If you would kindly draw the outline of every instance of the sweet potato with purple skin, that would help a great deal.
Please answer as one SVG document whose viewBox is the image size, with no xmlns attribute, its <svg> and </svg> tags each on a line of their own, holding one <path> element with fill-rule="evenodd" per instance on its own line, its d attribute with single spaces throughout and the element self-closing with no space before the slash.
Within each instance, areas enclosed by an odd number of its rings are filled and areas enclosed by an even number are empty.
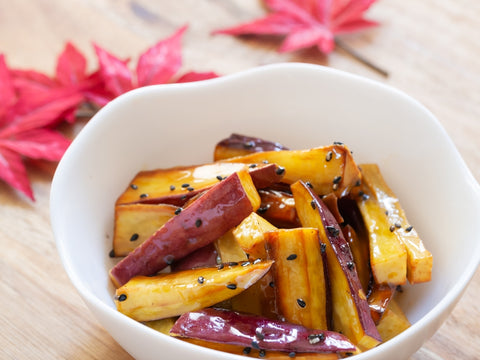
<svg viewBox="0 0 480 360">
<path fill-rule="evenodd" d="M 172 272 L 198 268 L 205 267 L 212 267 L 217 265 L 217 260 L 218 254 L 214 244 L 212 242 L 206 246 L 199 249 L 191 253 L 187 256 L 177 261 L 175 261 L 171 264 L 171 268 Z"/>
<path fill-rule="evenodd" d="M 333 322 L 333 329 L 343 333 L 357 346 L 362 350 L 370 349 L 380 343 L 381 339 L 371 316 L 367 300 L 358 276 L 349 246 L 343 235 L 339 225 L 329 210 L 311 188 L 301 181 L 290 186 L 296 202 L 298 216 L 303 226 L 318 228 L 321 241 L 326 244 L 327 265 L 331 291 Z"/>
<path fill-rule="evenodd" d="M 172 218 L 159 229 L 146 241 L 113 267 L 110 272 L 110 276 L 114 284 L 118 287 L 124 284 L 133 277 L 139 275 L 151 275 L 156 273 L 172 263 L 175 259 L 180 259 L 196 250 L 209 244 L 237 225 L 253 211 L 257 210 L 260 204 L 260 198 L 249 174 L 245 169 L 233 174 L 210 189 L 200 198 L 178 214 Z"/>
<path fill-rule="evenodd" d="M 217 183 L 233 173 L 243 169 L 248 168 L 254 184 L 257 189 L 267 187 L 281 180 L 283 175 L 278 166 L 274 164 L 248 164 L 213 163 L 195 166 L 185 166 L 163 169 L 159 169 L 139 172 L 132 180 L 127 189 L 121 194 L 116 203 L 117 205 L 122 204 L 142 203 L 151 204 L 169 204 L 177 206 L 184 206 L 186 201 L 207 190 Z"/>
<path fill-rule="evenodd" d="M 198 310 L 208 307 L 230 298 L 242 292 L 263 277 L 273 264 L 270 260 L 253 264 L 229 266 L 228 264 L 220 267 L 202 268 L 162 274 L 155 276 L 136 276 L 116 290 L 115 303 L 120 312 L 138 321 L 149 321 L 178 316 L 186 312 Z"/>
<path fill-rule="evenodd" d="M 240 355 L 247 358 L 278 360 L 292 360 L 293 353 L 291 357 L 290 353 L 275 351 L 268 351 L 237 345 L 218 343 L 202 340 L 187 338 L 182 338 L 183 341 L 200 346 L 237 355 Z M 294 360 L 338 360 L 340 356 L 336 353 L 295 353 Z"/>
<path fill-rule="evenodd" d="M 288 148 L 281 144 L 276 142 L 273 142 L 259 138 L 233 133 L 227 138 L 222 140 L 215 145 L 214 156 L 214 161 L 222 160 L 238 156 L 245 155 L 256 152 L 271 151 L 288 150 Z"/>
<path fill-rule="evenodd" d="M 198 339 L 221 343 L 232 344 L 266 350 L 289 352 L 345 352 L 354 351 L 355 347 L 348 338 L 341 334 L 331 331 L 309 329 L 303 326 L 257 316 L 244 314 L 226 310 L 209 308 L 193 312 L 186 313 L 181 316 L 170 331 L 171 335 Z"/>
</svg>

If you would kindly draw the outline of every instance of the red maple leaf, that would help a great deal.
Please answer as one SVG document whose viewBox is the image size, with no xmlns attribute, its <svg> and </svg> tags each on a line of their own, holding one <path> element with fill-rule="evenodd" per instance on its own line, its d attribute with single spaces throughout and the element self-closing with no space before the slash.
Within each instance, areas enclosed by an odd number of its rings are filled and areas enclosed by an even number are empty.
<svg viewBox="0 0 480 360">
<path fill-rule="evenodd" d="M 45 106 L 27 111 L 23 108 L 26 104 L 21 102 L 24 96 L 33 96 L 28 86 L 22 87 L 17 92 L 15 76 L 7 66 L 4 56 L 0 54 L 0 178 L 8 184 L 26 195 L 34 201 L 34 198 L 24 163 L 25 158 L 38 159 L 53 161 L 58 161 L 71 142 L 57 131 L 43 127 L 44 124 L 50 123 L 52 118 L 56 117 L 58 113 L 66 110 L 65 101 L 62 101 L 62 106 L 45 104 Z M 38 79 L 46 80 L 41 75 Z M 35 76 L 40 75 L 36 72 Z"/>
<path fill-rule="evenodd" d="M 264 17 L 232 27 L 214 31 L 213 34 L 246 35 L 277 35 L 285 37 L 279 52 L 290 52 L 315 46 L 322 52 L 328 54 L 335 48 L 335 35 L 353 32 L 377 25 L 379 23 L 364 18 L 364 12 L 377 0 L 265 0 L 266 6 L 271 12 Z"/>
<path fill-rule="evenodd" d="M 129 59 L 122 60 L 106 51 L 98 45 L 94 45 L 99 64 L 99 73 L 104 82 L 106 91 L 106 97 L 112 99 L 117 96 L 135 88 L 151 85 L 168 83 L 173 82 L 186 82 L 203 80 L 217 77 L 218 75 L 213 72 L 189 72 L 176 79 L 174 77 L 180 69 L 182 65 L 181 44 L 181 39 L 183 34 L 186 30 L 188 26 L 183 26 L 168 38 L 161 40 L 140 55 L 134 72 L 128 67 Z"/>
</svg>

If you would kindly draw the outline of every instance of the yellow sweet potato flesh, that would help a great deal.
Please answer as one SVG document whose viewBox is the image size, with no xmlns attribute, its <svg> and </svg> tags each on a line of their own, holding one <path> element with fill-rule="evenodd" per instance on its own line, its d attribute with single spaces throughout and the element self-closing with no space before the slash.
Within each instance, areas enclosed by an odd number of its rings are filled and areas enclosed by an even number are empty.
<svg viewBox="0 0 480 360">
<path fill-rule="evenodd" d="M 176 273 L 168 273 L 150 277 L 142 276 L 135 277 L 116 290 L 115 304 L 120 312 L 138 321 L 146 321 L 155 320 L 177 316 L 189 311 L 193 311 L 208 307 L 237 295 L 255 283 L 270 269 L 272 262 L 267 261 L 247 266 L 224 266 L 223 270 L 216 267 L 181 271 Z"/>
<path fill-rule="evenodd" d="M 364 185 L 368 187 L 370 192 L 388 215 L 387 217 L 389 226 L 394 228 L 395 234 L 405 246 L 407 253 L 407 276 L 408 280 L 411 284 L 426 282 L 430 281 L 431 277 L 433 262 L 433 256 L 425 247 L 415 228 L 411 226 L 401 205 L 399 200 L 385 181 L 377 164 L 361 164 Z"/>
<path fill-rule="evenodd" d="M 161 204 L 157 205 L 143 204 L 131 204 L 127 205 L 116 205 L 115 210 L 114 235 L 113 242 L 113 248 L 115 256 L 125 256 L 146 240 L 159 228 L 167 222 L 170 218 L 174 216 L 177 207 L 170 205 Z"/>
<path fill-rule="evenodd" d="M 319 237 L 317 228 L 297 228 L 293 229 L 280 229 L 265 234 L 268 250 L 269 258 L 274 261 L 273 270 L 276 307 L 280 315 L 284 317 L 288 322 L 299 324 L 312 329 L 328 329 L 327 310 L 327 288 Z"/>
<path fill-rule="evenodd" d="M 262 259 L 266 258 L 264 233 L 278 229 L 256 213 L 252 212 L 249 216 L 242 221 L 233 231 L 233 234 L 241 248 L 248 254 L 251 259 L 261 258 Z"/>
<path fill-rule="evenodd" d="M 365 197 L 358 197 L 357 203 L 365 223 L 368 233 L 369 239 L 370 261 L 372 271 L 375 281 L 380 284 L 385 283 L 396 285 L 401 285 L 406 283 L 407 267 L 407 252 L 405 246 L 392 230 L 392 226 L 389 223 L 384 209 L 382 209 L 372 196 L 368 195 Z"/>
<path fill-rule="evenodd" d="M 269 285 L 274 281 L 270 271 L 264 277 L 244 292 L 231 299 L 231 305 L 232 309 L 237 311 L 251 313 L 268 317 L 275 318 L 277 314 L 275 307 L 274 289 Z M 265 247 L 265 232 L 275 230 L 277 228 L 253 211 L 249 216 L 242 221 L 242 223 L 235 228 L 232 233 L 237 243 L 243 250 L 247 254 L 250 261 L 267 258 Z"/>
<path fill-rule="evenodd" d="M 389 305 L 386 310 L 379 322 L 377 328 L 382 337 L 383 341 L 387 341 L 391 339 L 399 334 L 411 326 L 410 322 L 396 301 L 393 298 L 389 303 Z"/>
</svg>

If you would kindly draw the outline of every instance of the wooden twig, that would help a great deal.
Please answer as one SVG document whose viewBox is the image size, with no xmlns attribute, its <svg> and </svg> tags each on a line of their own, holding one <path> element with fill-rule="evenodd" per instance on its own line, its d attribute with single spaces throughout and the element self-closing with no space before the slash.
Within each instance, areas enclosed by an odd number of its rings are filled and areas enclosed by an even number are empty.
<svg viewBox="0 0 480 360">
<path fill-rule="evenodd" d="M 388 71 L 377 65 L 358 52 L 353 48 L 348 45 L 343 41 L 338 38 L 335 38 L 335 42 L 336 46 L 340 48 L 357 60 L 367 66 L 381 75 L 385 77 L 388 77 L 389 75 Z"/>
</svg>

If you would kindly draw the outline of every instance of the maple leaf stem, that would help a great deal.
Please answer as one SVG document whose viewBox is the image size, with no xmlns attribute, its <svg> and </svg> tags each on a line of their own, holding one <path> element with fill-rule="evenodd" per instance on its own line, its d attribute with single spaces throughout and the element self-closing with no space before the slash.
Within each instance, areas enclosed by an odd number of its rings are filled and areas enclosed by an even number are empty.
<svg viewBox="0 0 480 360">
<path fill-rule="evenodd" d="M 374 63 L 370 60 L 348 45 L 343 41 L 336 37 L 335 42 L 336 46 L 340 48 L 357 60 L 367 66 L 381 75 L 388 78 L 389 74 L 387 70 L 386 70 Z"/>
</svg>

